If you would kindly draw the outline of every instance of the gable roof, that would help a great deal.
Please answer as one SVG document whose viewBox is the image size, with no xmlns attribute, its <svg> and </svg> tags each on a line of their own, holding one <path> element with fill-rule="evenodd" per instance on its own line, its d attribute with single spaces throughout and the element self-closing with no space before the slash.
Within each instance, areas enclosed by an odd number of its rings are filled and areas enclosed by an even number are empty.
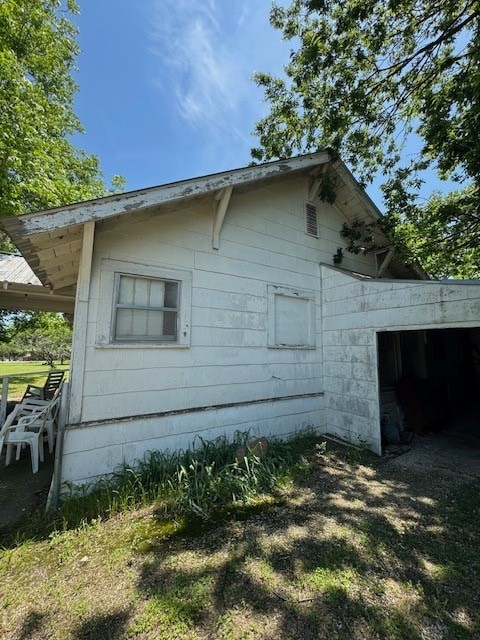
<svg viewBox="0 0 480 640">
<path fill-rule="evenodd" d="M 315 153 L 266 163 L 114 195 L 29 214 L 3 219 L 0 224 L 11 238 L 41 282 L 57 291 L 70 294 L 75 290 L 81 252 L 84 223 L 91 221 L 100 222 L 121 216 L 134 215 L 141 211 L 146 212 L 155 208 L 160 213 L 175 204 L 202 197 L 212 197 L 212 206 L 217 195 L 230 186 L 237 192 L 296 174 L 307 175 L 312 181 L 329 165 L 337 176 L 336 203 L 344 218 L 347 211 L 349 220 L 357 218 L 369 221 L 380 219 L 381 213 L 344 164 L 338 159 L 332 160 L 334 154 L 328 149 Z M 394 258 L 388 267 L 392 271 L 399 270 L 398 277 L 413 278 L 425 277 L 424 273 L 407 266 L 399 258 Z M 391 241 L 379 231 L 378 239 L 388 245 Z"/>
</svg>

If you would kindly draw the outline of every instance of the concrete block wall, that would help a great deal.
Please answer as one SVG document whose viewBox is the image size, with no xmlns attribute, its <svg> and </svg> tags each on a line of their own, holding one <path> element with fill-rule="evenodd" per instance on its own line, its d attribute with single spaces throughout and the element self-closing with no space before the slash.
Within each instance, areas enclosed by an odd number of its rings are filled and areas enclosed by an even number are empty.
<svg viewBox="0 0 480 640">
<path fill-rule="evenodd" d="M 356 444 L 365 444 L 377 453 L 381 453 L 379 393 L 377 350 L 377 333 L 381 331 L 471 327 L 480 326 L 480 284 L 472 282 L 402 281 L 362 278 L 328 265 L 322 265 L 321 269 L 325 423 L 325 430 Z"/>
</svg>

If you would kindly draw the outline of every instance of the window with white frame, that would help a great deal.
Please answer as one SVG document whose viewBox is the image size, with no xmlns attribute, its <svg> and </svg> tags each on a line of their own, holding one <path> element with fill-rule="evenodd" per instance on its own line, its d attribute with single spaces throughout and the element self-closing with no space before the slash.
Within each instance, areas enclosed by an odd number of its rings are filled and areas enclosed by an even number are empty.
<svg viewBox="0 0 480 640">
<path fill-rule="evenodd" d="M 116 341 L 142 341 L 173 342 L 177 340 L 178 331 L 177 326 L 180 281 L 141 277 L 117 273 L 115 286 L 116 292 L 116 299 L 112 338 Z"/>
<path fill-rule="evenodd" d="M 95 346 L 101 348 L 139 348 L 151 348 L 186 347 L 190 346 L 191 303 L 192 271 L 158 265 L 142 264 L 109 258 L 104 258 L 101 263 L 99 295 L 97 314 Z"/>
<path fill-rule="evenodd" d="M 307 291 L 272 285 L 268 285 L 268 346 L 272 348 L 314 349 L 316 345 L 315 306 L 315 297 L 313 291 Z"/>
</svg>

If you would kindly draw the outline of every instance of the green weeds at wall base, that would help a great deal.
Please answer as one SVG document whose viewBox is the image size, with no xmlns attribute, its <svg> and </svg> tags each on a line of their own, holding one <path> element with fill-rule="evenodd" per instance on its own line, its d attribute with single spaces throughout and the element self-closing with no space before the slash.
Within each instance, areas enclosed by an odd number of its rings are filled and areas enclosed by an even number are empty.
<svg viewBox="0 0 480 640">
<path fill-rule="evenodd" d="M 158 506 L 159 513 L 166 518 L 183 519 L 198 519 L 207 522 L 217 518 L 219 513 L 240 507 L 251 506 L 262 497 L 273 496 L 292 473 L 299 472 L 304 464 L 302 452 L 314 447 L 316 440 L 313 431 L 304 430 L 287 442 L 276 439 L 269 439 L 266 455 L 260 459 L 249 447 L 250 434 L 237 432 L 232 440 L 222 437 L 209 441 L 198 438 L 193 449 L 172 453 L 154 451 L 148 452 L 143 459 L 130 466 L 125 464 L 110 477 L 92 486 L 72 488 L 70 493 L 63 501 L 60 512 L 65 524 L 71 526 L 82 520 L 87 521 L 100 517 L 107 517 L 123 511 L 154 503 Z M 240 460 L 236 461 L 236 453 L 240 447 L 245 447 L 246 455 Z"/>
</svg>

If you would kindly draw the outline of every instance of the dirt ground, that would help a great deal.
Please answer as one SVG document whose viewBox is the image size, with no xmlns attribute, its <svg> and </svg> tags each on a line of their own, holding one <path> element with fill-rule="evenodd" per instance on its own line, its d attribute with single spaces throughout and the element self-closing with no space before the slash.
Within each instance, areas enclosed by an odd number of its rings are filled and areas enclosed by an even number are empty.
<svg viewBox="0 0 480 640">
<path fill-rule="evenodd" d="M 29 450 L 25 450 L 18 462 L 14 461 L 7 468 L 5 464 L 5 448 L 0 458 L 0 528 L 14 522 L 37 506 L 39 503 L 43 502 L 49 489 L 53 471 L 53 454 L 49 454 L 45 446 L 45 461 L 40 464 L 39 470 L 36 474 L 32 473 L 31 463 Z"/>
</svg>

